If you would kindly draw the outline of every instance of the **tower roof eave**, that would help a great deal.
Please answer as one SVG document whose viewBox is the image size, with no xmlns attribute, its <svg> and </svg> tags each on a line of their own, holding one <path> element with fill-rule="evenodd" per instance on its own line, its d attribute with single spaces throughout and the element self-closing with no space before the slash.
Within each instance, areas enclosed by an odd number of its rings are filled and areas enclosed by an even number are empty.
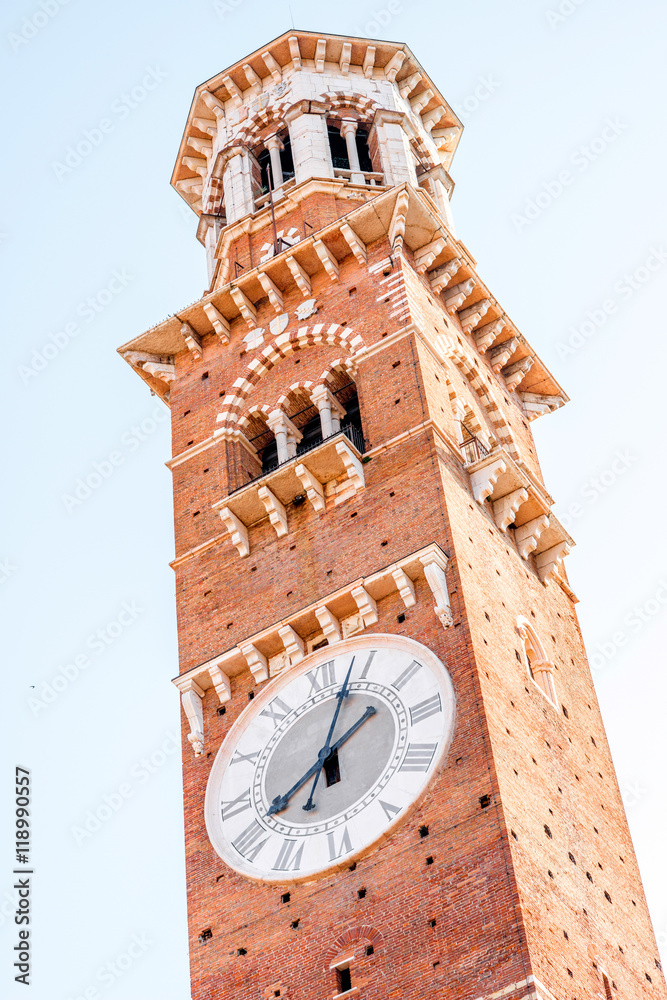
<svg viewBox="0 0 667 1000">
<path fill-rule="evenodd" d="M 212 303 L 228 323 L 239 316 L 239 308 L 231 292 L 232 286 L 241 288 L 251 301 L 261 300 L 266 294 L 259 279 L 259 272 L 274 273 L 278 284 L 283 286 L 289 273 L 283 259 L 296 254 L 309 272 L 322 267 L 322 263 L 312 247 L 313 242 L 327 241 L 340 255 L 353 252 L 340 233 L 341 226 L 350 227 L 361 242 L 368 245 L 385 236 L 392 244 L 397 215 L 401 216 L 404 244 L 413 256 L 417 271 L 427 277 L 436 291 L 438 277 L 455 259 L 459 265 L 448 278 L 448 285 L 462 286 L 471 283 L 465 298 L 457 308 L 470 315 L 478 303 L 485 303 L 485 315 L 468 332 L 464 346 L 473 358 L 475 354 L 473 345 L 482 324 L 487 331 L 496 321 L 501 321 L 493 341 L 483 344 L 479 355 L 490 349 L 497 350 L 511 341 L 516 342 L 505 362 L 512 388 L 530 396 L 535 405 L 546 399 L 550 401 L 549 409 L 555 409 L 568 401 L 567 395 L 478 275 L 475 260 L 462 242 L 456 239 L 441 221 L 427 192 L 407 184 L 386 191 L 290 248 L 229 284 L 216 288 L 118 349 L 132 365 L 135 352 L 145 352 L 162 358 L 184 352 L 189 349 L 184 337 L 183 324 L 188 324 L 198 337 L 214 332 L 204 306 Z M 237 224 L 261 224 L 265 211 Z M 442 289 L 446 301 L 448 287 Z"/>
</svg>

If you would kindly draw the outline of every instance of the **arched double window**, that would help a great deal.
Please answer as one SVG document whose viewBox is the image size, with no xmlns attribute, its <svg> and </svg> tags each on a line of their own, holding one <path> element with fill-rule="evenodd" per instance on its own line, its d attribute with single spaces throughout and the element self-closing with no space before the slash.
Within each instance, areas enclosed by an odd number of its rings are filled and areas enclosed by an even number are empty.
<svg viewBox="0 0 667 1000">
<path fill-rule="evenodd" d="M 517 631 L 523 642 L 524 661 L 530 677 L 546 698 L 555 706 L 557 705 L 557 698 L 554 677 L 554 664 L 547 659 L 544 649 L 533 627 L 526 618 L 520 617 L 517 622 Z"/>
<path fill-rule="evenodd" d="M 334 367 L 320 384 L 302 383 L 294 385 L 272 405 L 265 404 L 254 408 L 241 420 L 240 429 L 256 457 L 249 457 L 243 450 L 239 451 L 241 466 L 238 477 L 240 485 L 271 472 L 283 463 L 316 447 L 328 438 L 341 432 L 345 434 L 361 454 L 365 450 L 356 385 L 345 370 Z"/>
</svg>

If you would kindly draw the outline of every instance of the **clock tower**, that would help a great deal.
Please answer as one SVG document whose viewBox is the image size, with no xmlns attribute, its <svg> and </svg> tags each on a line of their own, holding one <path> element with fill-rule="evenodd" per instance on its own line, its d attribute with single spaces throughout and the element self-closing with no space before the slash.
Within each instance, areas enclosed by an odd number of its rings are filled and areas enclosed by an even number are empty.
<svg viewBox="0 0 667 1000">
<path fill-rule="evenodd" d="M 407 45 L 292 30 L 197 87 L 171 182 L 195 213 L 209 271 L 206 294 L 119 349 L 123 357 L 172 411 L 175 559 L 184 755 L 185 836 L 193 1000 L 319 1000 L 336 997 L 471 1000 L 661 998 L 667 993 L 564 564 L 573 541 L 554 515 L 531 437 L 531 421 L 559 409 L 568 398 L 483 279 L 453 224 L 451 164 L 462 125 Z"/>
</svg>

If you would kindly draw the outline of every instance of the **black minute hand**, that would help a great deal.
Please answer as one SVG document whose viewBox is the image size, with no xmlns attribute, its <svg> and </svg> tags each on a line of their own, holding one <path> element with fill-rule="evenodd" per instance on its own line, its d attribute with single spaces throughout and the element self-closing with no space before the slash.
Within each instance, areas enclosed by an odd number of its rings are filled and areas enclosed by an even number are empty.
<svg viewBox="0 0 667 1000">
<path fill-rule="evenodd" d="M 313 776 L 320 765 L 319 759 L 283 796 L 277 796 L 273 799 L 268 811 L 269 816 L 273 815 L 285 809 L 293 795 Z M 366 720 L 368 718 L 375 714 L 377 710 L 372 706 L 368 706 L 363 714 L 331 747 L 330 752 L 332 753 L 341 747 Z"/>
<path fill-rule="evenodd" d="M 330 743 L 342 705 L 343 700 L 348 694 L 347 688 L 355 658 L 353 656 L 342 687 L 336 696 L 337 700 L 337 704 L 324 746 L 319 752 L 318 757 L 317 768 L 309 797 L 306 803 L 302 808 L 306 811 L 311 811 L 314 807 L 313 798 L 324 762 L 331 752 Z"/>
</svg>

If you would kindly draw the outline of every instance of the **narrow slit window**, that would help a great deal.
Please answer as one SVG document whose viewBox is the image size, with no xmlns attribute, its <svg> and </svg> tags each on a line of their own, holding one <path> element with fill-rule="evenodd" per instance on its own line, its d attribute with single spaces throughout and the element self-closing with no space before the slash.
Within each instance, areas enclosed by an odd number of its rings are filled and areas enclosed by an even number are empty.
<svg viewBox="0 0 667 1000">
<path fill-rule="evenodd" d="M 352 989 L 351 971 L 349 967 L 336 969 L 338 993 L 341 994 L 347 992 Z"/>
</svg>

